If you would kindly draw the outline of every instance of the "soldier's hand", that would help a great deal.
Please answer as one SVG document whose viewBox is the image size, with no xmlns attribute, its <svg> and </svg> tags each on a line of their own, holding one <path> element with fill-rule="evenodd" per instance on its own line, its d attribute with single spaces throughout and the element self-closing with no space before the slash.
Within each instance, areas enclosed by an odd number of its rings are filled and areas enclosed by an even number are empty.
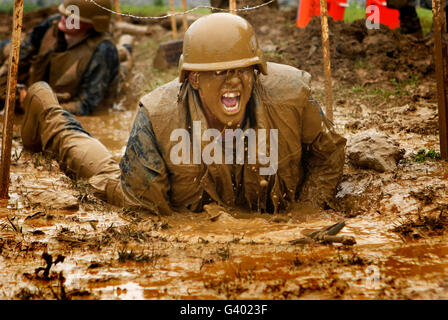
<svg viewBox="0 0 448 320">
<path fill-rule="evenodd" d="M 19 107 L 23 106 L 23 102 L 25 101 L 26 95 L 28 93 L 28 89 L 25 85 L 19 84 L 17 84 L 17 91 L 19 95 Z"/>
<path fill-rule="evenodd" d="M 20 87 L 18 88 L 19 92 L 19 101 L 21 106 L 23 106 L 24 101 L 27 94 L 27 89 L 23 87 Z"/>
</svg>

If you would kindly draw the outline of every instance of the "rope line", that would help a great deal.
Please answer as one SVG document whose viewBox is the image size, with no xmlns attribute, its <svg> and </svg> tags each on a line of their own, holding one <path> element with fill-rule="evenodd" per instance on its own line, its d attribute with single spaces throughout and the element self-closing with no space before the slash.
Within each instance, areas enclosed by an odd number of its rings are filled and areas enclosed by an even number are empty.
<svg viewBox="0 0 448 320">
<path fill-rule="evenodd" d="M 84 0 L 92 3 L 98 7 L 111 13 L 122 16 L 137 19 L 148 19 L 159 20 L 168 18 L 172 16 L 178 16 L 185 15 L 194 11 L 198 9 L 208 9 L 215 10 L 223 12 L 230 12 L 230 9 L 226 9 L 218 8 L 210 6 L 197 6 L 193 8 L 183 12 L 170 13 L 166 15 L 162 16 L 138 16 L 127 13 L 121 13 L 107 8 L 99 4 L 94 0 Z M 267 2 L 260 5 L 255 6 L 251 7 L 247 6 L 239 9 L 231 10 L 234 12 L 241 12 L 253 10 L 266 6 L 274 2 L 276 0 L 271 0 Z"/>
</svg>

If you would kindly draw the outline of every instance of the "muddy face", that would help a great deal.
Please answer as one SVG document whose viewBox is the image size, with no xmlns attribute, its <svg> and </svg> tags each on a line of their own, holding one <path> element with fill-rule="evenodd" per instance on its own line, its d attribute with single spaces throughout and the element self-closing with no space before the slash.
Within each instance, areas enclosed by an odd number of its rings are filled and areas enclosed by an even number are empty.
<svg viewBox="0 0 448 320">
<path fill-rule="evenodd" d="M 236 127 L 242 122 L 252 90 L 254 81 L 254 66 L 250 67 L 218 71 L 196 72 L 190 73 L 189 80 L 194 89 L 198 90 L 201 101 L 211 126 L 215 123 L 219 126 Z"/>
</svg>

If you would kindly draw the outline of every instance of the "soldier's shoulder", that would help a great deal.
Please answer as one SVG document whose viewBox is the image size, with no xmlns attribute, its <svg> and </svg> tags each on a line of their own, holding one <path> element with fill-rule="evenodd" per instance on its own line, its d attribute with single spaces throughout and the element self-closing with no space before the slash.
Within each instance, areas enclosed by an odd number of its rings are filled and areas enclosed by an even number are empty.
<svg viewBox="0 0 448 320">
<path fill-rule="evenodd" d="M 262 83 L 266 86 L 270 87 L 271 86 L 275 88 L 284 87 L 288 88 L 304 86 L 309 88 L 311 80 L 311 76 L 307 71 L 301 70 L 289 65 L 267 62 L 267 69 L 268 75 L 264 76 L 261 76 Z"/>
<path fill-rule="evenodd" d="M 308 99 L 310 92 L 311 75 L 307 72 L 288 65 L 269 62 L 267 70 L 268 74 L 260 77 L 261 83 L 270 99 L 274 102 L 282 104 L 296 104 L 305 99 Z"/>
<path fill-rule="evenodd" d="M 178 95 L 181 85 L 177 78 L 155 89 L 141 98 L 139 102 L 139 106 L 146 109 L 150 115 L 158 115 L 169 114 L 173 112 L 178 107 L 177 104 Z"/>
<path fill-rule="evenodd" d="M 116 51 L 114 39 L 108 33 L 104 33 L 92 32 L 90 36 L 87 39 L 87 45 L 93 49 L 97 49 L 101 47 L 103 49 L 110 50 L 114 50 Z"/>
</svg>

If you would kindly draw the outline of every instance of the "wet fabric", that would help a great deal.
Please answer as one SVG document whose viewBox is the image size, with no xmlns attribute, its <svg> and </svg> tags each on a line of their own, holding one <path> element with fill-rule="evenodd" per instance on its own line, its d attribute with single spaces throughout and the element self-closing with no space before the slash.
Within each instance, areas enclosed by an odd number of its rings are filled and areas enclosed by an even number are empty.
<svg viewBox="0 0 448 320">
<path fill-rule="evenodd" d="M 288 66 L 269 63 L 268 76 L 260 76 L 248 107 L 248 117 L 245 128 L 266 129 L 278 129 L 278 169 L 276 174 L 269 176 L 261 176 L 258 171 L 262 164 L 225 165 L 221 164 L 173 164 L 170 159 L 170 151 L 178 143 L 169 139 L 173 130 L 181 128 L 191 132 L 194 121 L 200 121 L 202 132 L 208 128 L 197 94 L 187 82 L 182 85 L 175 80 L 155 90 L 140 100 L 141 108 L 137 115 L 124 156 L 121 162 L 121 171 L 122 189 L 126 196 L 146 207 L 152 208 L 156 206 L 157 212 L 164 213 L 170 208 L 176 210 L 202 210 L 202 205 L 211 200 L 227 207 L 240 206 L 259 211 L 274 212 L 285 208 L 296 199 L 317 206 L 322 206 L 331 199 L 343 168 L 345 139 L 334 132 L 331 123 L 325 119 L 319 107 L 310 96 L 309 74 Z M 260 182 L 267 179 L 267 186 Z"/>
<path fill-rule="evenodd" d="M 64 108 L 71 113 L 78 115 L 89 115 L 102 104 L 110 104 L 110 100 L 116 96 L 119 80 L 119 61 L 117 49 L 107 36 L 93 31 L 83 41 L 68 47 L 62 32 L 57 30 L 57 24 L 61 15 L 56 15 L 46 20 L 36 27 L 21 45 L 19 73 L 21 72 L 20 79 L 30 85 L 37 81 L 47 81 L 56 92 Z M 64 71 L 63 65 L 68 66 Z M 25 78 L 22 73 L 27 74 Z M 53 68 L 51 62 L 53 58 Z M 105 97 L 110 98 L 106 101 Z M 5 46 L 6 42 L 1 44 Z"/>
<path fill-rule="evenodd" d="M 86 179 L 93 178 L 89 182 L 97 196 L 115 205 L 124 206 L 124 201 L 120 187 L 120 171 L 117 163 L 113 159 L 111 153 L 96 139 L 87 132 L 72 114 L 61 108 L 56 96 L 46 82 L 37 82 L 30 87 L 24 102 L 25 113 L 21 133 L 24 147 L 36 152 L 43 151 L 54 155 L 65 173 L 75 179 Z"/>
<path fill-rule="evenodd" d="M 43 150 L 55 154 L 64 170 L 73 177 L 87 179 L 99 197 L 113 204 L 138 209 L 144 209 L 157 214 L 169 214 L 172 210 L 181 211 L 185 210 L 200 211 L 206 203 L 215 202 L 227 208 L 240 207 L 255 211 L 274 212 L 285 209 L 293 202 L 298 201 L 320 207 L 332 199 L 344 164 L 344 149 L 346 140 L 334 132 L 332 125 L 324 116 L 322 110 L 310 95 L 309 74 L 289 66 L 268 63 L 268 76 L 260 76 L 257 80 L 248 108 L 243 130 L 278 129 L 278 168 L 274 175 L 260 175 L 260 169 L 269 165 L 257 159 L 255 163 L 231 164 L 206 164 L 201 161 L 197 164 L 175 164 L 170 159 L 171 150 L 177 142 L 170 139 L 173 129 L 184 129 L 190 133 L 195 121 L 200 121 L 200 129 L 203 133 L 208 127 L 197 93 L 187 82 L 181 84 L 176 80 L 158 88 L 141 99 L 140 104 L 120 167 L 113 159 L 109 151 L 98 141 L 85 132 L 77 121 L 66 114 L 58 104 L 56 96 L 40 81 L 37 85 L 43 93 L 36 93 L 33 85 L 27 96 L 25 119 L 22 135 L 25 147 L 35 150 L 32 145 L 38 145 Z M 273 140 L 268 138 L 266 142 L 268 151 Z M 208 142 L 200 141 L 202 150 Z M 249 151 L 250 145 L 245 141 L 245 146 Z"/>
</svg>

